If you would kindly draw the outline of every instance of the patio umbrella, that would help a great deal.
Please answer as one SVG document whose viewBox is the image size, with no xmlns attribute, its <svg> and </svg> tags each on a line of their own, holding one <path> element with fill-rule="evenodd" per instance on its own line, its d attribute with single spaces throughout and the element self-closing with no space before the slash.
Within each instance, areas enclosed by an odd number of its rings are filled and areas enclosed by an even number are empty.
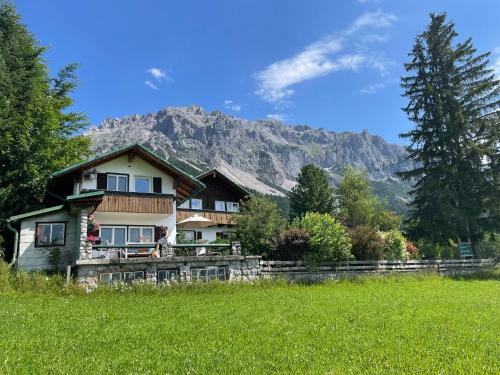
<svg viewBox="0 0 500 375">
<path fill-rule="evenodd" d="M 211 220 L 204 217 L 200 216 L 197 214 L 194 215 L 177 223 L 177 227 L 178 226 L 182 228 L 191 228 L 195 229 L 195 240 L 196 242 L 197 235 L 196 228 L 204 228 L 215 225 L 215 223 Z"/>
</svg>

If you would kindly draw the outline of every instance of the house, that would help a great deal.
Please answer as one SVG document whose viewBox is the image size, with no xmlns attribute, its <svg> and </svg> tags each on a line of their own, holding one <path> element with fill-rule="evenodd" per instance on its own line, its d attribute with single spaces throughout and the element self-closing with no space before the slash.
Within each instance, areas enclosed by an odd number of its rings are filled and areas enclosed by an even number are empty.
<svg viewBox="0 0 500 375">
<path fill-rule="evenodd" d="M 205 188 L 193 195 L 188 199 L 177 207 L 177 222 L 187 219 L 195 214 L 211 220 L 216 225 L 204 228 L 192 228 L 188 226 L 178 230 L 184 241 L 205 241 L 209 242 L 224 238 L 225 239 L 231 238 L 235 230 L 235 226 L 233 220 L 233 214 L 239 212 L 240 206 L 240 202 L 250 195 L 249 192 L 225 176 L 215 168 L 196 177 L 201 182 L 205 185 Z"/>
<path fill-rule="evenodd" d="M 31 271 L 52 269 L 57 266 L 54 261 L 75 267 L 79 276 L 92 282 L 142 278 L 164 279 L 173 275 L 189 277 L 194 272 L 198 275 L 220 278 L 223 272 L 226 279 L 229 268 L 227 263 L 241 260 L 238 256 L 226 257 L 224 267 L 219 266 L 222 259 L 215 260 L 213 265 L 207 265 L 206 259 L 200 260 L 201 264 L 193 264 L 197 259 L 150 259 L 149 254 L 158 238 L 160 226 L 166 226 L 169 232 L 168 237 L 169 242 L 176 244 L 177 222 L 193 213 L 213 218 L 215 227 L 205 229 L 198 236 L 210 240 L 234 230 L 229 214 L 238 210 L 238 202 L 247 194 L 244 190 L 215 170 L 197 177 L 185 173 L 143 146 L 132 144 L 68 167 L 53 174 L 48 182 L 44 203 L 47 208 L 11 217 L 9 221 L 18 231 L 15 259 L 19 269 Z M 190 228 L 185 228 L 185 234 L 192 233 Z M 100 244 L 95 242 L 100 237 Z"/>
</svg>

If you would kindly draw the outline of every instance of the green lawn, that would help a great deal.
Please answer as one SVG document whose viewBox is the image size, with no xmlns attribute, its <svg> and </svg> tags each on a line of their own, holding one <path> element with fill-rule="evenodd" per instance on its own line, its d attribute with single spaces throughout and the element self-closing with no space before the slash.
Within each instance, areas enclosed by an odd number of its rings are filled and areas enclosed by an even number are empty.
<svg viewBox="0 0 500 375">
<path fill-rule="evenodd" d="M 290 374 L 399 373 L 500 374 L 500 281 L 497 273 L 483 279 L 456 280 L 437 276 L 405 277 L 321 284 L 312 286 L 278 284 L 244 285 L 219 285 L 147 292 L 96 293 L 92 295 L 68 295 L 9 292 L 0 293 L 0 373 L 51 373 L 176 374 L 185 373 L 198 374 L 277 373 Z"/>
</svg>

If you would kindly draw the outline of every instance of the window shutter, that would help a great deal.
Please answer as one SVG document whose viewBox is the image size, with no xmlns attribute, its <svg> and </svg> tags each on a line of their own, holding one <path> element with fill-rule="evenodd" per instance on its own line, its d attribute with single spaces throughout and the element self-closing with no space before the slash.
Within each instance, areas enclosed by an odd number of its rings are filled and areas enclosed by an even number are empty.
<svg viewBox="0 0 500 375">
<path fill-rule="evenodd" d="M 155 226 L 154 230 L 154 234 L 155 242 L 157 242 L 161 237 L 160 231 L 160 227 L 159 226 Z"/>
<path fill-rule="evenodd" d="M 107 174 L 105 173 L 98 173 L 97 176 L 97 189 L 102 190 L 107 190 Z"/>
<path fill-rule="evenodd" d="M 162 181 L 161 177 L 154 177 L 153 180 L 153 192 L 156 193 L 162 193 Z"/>
</svg>

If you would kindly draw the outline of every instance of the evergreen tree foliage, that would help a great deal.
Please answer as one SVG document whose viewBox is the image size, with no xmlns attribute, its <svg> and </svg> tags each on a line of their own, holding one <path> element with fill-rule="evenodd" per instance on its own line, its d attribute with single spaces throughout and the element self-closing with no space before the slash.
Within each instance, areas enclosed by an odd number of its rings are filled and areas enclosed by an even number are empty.
<svg viewBox="0 0 500 375">
<path fill-rule="evenodd" d="M 303 215 L 308 212 L 315 212 L 333 214 L 335 207 L 335 202 L 333 194 L 333 189 L 330 187 L 327 174 L 322 169 L 312 165 L 306 165 L 302 167 L 297 179 L 297 185 L 295 185 L 289 194 L 290 218 L 292 220 Z"/>
<path fill-rule="evenodd" d="M 75 65 L 71 64 L 62 69 L 55 79 L 50 79 L 43 57 L 44 50 L 22 22 L 14 7 L 8 3 L 0 1 L 0 188 L 0 221 L 14 214 L 31 210 L 39 207 L 47 180 L 52 172 L 75 162 L 90 151 L 90 143 L 85 137 L 76 135 L 86 124 L 83 114 L 67 111 L 74 101 L 69 96 L 75 87 Z"/>
<path fill-rule="evenodd" d="M 498 162 L 499 151 L 498 118 L 494 113 L 498 111 L 500 86 L 488 64 L 489 53 L 478 54 L 470 39 L 460 42 L 455 42 L 457 35 L 454 24 L 447 21 L 445 14 L 430 14 L 430 24 L 424 32 L 416 37 L 415 43 L 410 54 L 411 61 L 404 66 L 409 75 L 402 78 L 401 85 L 409 104 L 403 109 L 416 128 L 400 136 L 411 142 L 408 147 L 409 157 L 416 162 L 417 167 L 410 171 L 398 173 L 401 177 L 416 182 L 411 192 L 412 198 L 410 217 L 408 227 L 413 236 L 439 243 L 446 243 L 448 239 L 463 240 L 470 239 L 475 244 L 487 227 L 500 225 L 498 217 L 494 217 L 494 207 L 499 207 Z"/>
</svg>

